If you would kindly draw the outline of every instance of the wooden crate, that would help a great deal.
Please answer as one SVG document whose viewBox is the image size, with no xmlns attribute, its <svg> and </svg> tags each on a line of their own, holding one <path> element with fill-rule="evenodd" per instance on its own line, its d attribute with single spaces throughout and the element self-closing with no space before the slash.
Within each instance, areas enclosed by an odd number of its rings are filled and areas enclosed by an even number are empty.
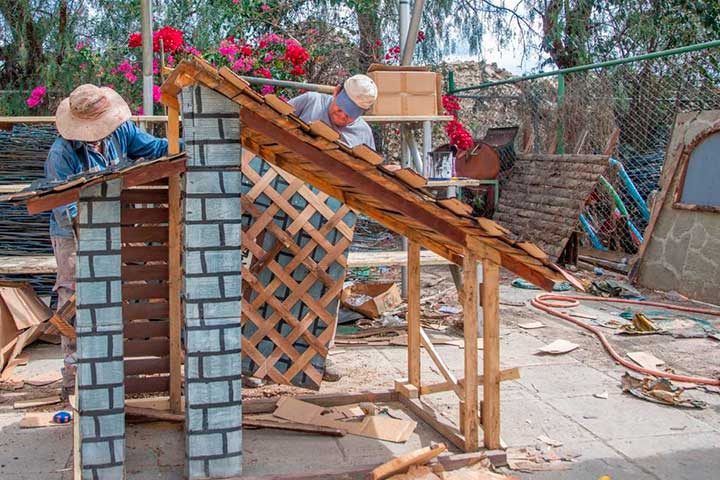
<svg viewBox="0 0 720 480">
<path fill-rule="evenodd" d="M 242 270 L 243 286 L 242 322 L 243 326 L 243 372 L 247 374 L 285 384 L 290 384 L 318 390 L 322 378 L 329 345 L 334 336 L 340 296 L 346 272 L 348 248 L 351 244 L 356 216 L 350 208 L 277 167 L 256 156 L 244 159 L 242 164 L 243 184 L 242 189 L 243 222 L 242 245 L 248 254 Z"/>
</svg>

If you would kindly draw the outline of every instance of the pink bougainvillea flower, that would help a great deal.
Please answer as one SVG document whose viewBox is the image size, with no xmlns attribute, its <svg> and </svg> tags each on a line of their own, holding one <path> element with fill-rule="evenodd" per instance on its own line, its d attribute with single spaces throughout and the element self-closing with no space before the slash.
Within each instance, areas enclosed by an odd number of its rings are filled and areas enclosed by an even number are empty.
<svg viewBox="0 0 720 480">
<path fill-rule="evenodd" d="M 138 115 L 144 115 L 144 110 L 142 106 L 139 106 L 136 111 L 135 114 Z"/>
<path fill-rule="evenodd" d="M 157 103 L 158 102 L 160 101 L 162 95 L 162 91 L 158 85 L 153 85 L 153 102 Z"/>
<path fill-rule="evenodd" d="M 263 3 L 260 7 L 260 9 L 264 12 L 266 12 L 271 9 L 270 8 L 268 5 L 264 4 Z"/>
<path fill-rule="evenodd" d="M 275 87 L 271 85 L 264 85 L 261 90 L 261 92 L 263 95 L 267 95 L 273 93 L 275 89 Z"/>
<path fill-rule="evenodd" d="M 83 63 L 79 64 L 79 67 L 81 71 L 85 71 L 87 69 L 87 65 L 86 63 Z"/>
<path fill-rule="evenodd" d="M 131 83 L 136 83 L 137 81 L 137 77 L 134 73 L 130 72 L 125 72 L 127 73 L 124 73 L 125 78 Z"/>
<path fill-rule="evenodd" d="M 287 103 L 289 100 L 289 98 L 284 95 L 281 95 L 277 98 L 279 98 L 285 102 Z"/>
<path fill-rule="evenodd" d="M 273 52 L 267 52 L 263 60 L 266 63 L 271 63 L 273 60 Z"/>
<path fill-rule="evenodd" d="M 129 36 L 128 47 L 130 48 L 134 48 L 141 47 L 142 45 L 142 37 L 140 33 L 131 33 Z"/>
<path fill-rule="evenodd" d="M 380 40 L 376 40 L 375 45 L 378 46 L 382 46 L 383 44 L 384 43 Z"/>
<path fill-rule="evenodd" d="M 45 102 L 43 98 L 47 92 L 45 86 L 39 86 L 34 88 L 31 92 L 30 96 L 26 100 L 26 104 L 32 109 Z"/>
<path fill-rule="evenodd" d="M 257 46 L 262 49 L 268 47 L 269 45 L 281 43 L 283 42 L 283 38 L 275 33 L 269 33 L 262 36 Z"/>
<path fill-rule="evenodd" d="M 258 69 L 253 72 L 257 76 L 266 78 L 270 79 L 272 78 L 272 74 L 268 68 L 263 67 Z"/>
<path fill-rule="evenodd" d="M 424 31 L 418 31 L 416 43 L 418 43 L 423 42 L 425 38 L 425 34 Z"/>
<path fill-rule="evenodd" d="M 241 53 L 244 55 L 249 56 L 253 54 L 253 50 L 251 46 L 249 45 L 244 45 L 241 49 Z"/>
<path fill-rule="evenodd" d="M 81 41 L 79 42 L 78 42 L 76 46 L 76 50 L 80 51 L 81 50 L 87 46 L 85 42 Z"/>
<path fill-rule="evenodd" d="M 241 1 L 239 0 L 232 0 L 233 2 L 233 4 L 237 4 Z"/>
<path fill-rule="evenodd" d="M 192 55 L 201 56 L 202 54 L 202 52 L 200 50 L 193 46 L 186 46 L 184 49 L 185 52 Z"/>
<path fill-rule="evenodd" d="M 153 75 L 158 75 L 159 73 L 159 62 L 157 58 L 153 58 L 152 67 L 153 71 Z"/>
</svg>

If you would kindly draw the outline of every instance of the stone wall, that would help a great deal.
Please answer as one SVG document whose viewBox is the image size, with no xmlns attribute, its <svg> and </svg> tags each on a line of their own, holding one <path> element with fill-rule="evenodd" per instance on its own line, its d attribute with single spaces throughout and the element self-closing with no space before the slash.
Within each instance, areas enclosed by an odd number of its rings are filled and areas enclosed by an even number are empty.
<svg viewBox="0 0 720 480">
<path fill-rule="evenodd" d="M 77 310 L 76 321 L 78 366 L 77 377 L 78 395 L 77 404 L 80 426 L 81 471 L 83 479 L 123 479 L 125 448 L 123 333 L 121 290 L 120 221 L 120 200 L 121 180 L 117 179 L 81 190 L 79 205 L 79 238 L 77 255 L 76 302 Z"/>
<path fill-rule="evenodd" d="M 182 96 L 183 122 L 185 145 L 190 156 L 185 177 L 185 207 L 184 258 L 185 280 L 184 288 L 186 360 L 185 364 L 186 400 L 186 466 L 188 478 L 222 478 L 242 475 L 241 346 L 241 242 L 240 163 L 241 156 L 239 106 L 214 91 L 201 87 L 184 89 Z"/>
<path fill-rule="evenodd" d="M 643 286 L 667 291 L 674 290 L 691 298 L 717 304 L 720 300 L 720 213 L 684 210 L 673 208 L 674 194 L 679 185 L 682 167 L 675 168 L 685 147 L 695 143 L 709 132 L 720 130 L 720 110 L 700 113 L 682 114 L 678 116 L 661 179 L 661 185 L 670 187 L 662 204 L 655 207 L 661 209 L 646 250 L 640 261 L 638 279 Z"/>
</svg>

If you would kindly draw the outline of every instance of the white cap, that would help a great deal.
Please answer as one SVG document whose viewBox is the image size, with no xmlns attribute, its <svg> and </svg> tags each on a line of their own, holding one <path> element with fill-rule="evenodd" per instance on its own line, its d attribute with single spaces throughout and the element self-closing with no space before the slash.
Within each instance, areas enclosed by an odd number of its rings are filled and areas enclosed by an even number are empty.
<svg viewBox="0 0 720 480">
<path fill-rule="evenodd" d="M 358 74 L 347 79 L 344 83 L 343 88 L 351 100 L 359 107 L 364 110 L 370 109 L 373 105 L 377 98 L 377 87 L 374 81 L 366 75 Z"/>
</svg>

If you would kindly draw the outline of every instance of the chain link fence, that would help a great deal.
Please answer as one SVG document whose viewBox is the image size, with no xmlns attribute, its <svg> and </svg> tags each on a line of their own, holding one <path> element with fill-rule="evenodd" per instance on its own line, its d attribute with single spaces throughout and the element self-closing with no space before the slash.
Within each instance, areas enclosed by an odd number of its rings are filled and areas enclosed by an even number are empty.
<svg viewBox="0 0 720 480">
<path fill-rule="evenodd" d="M 631 255 L 637 252 L 650 216 L 653 201 L 658 190 L 661 171 L 676 115 L 681 112 L 720 109 L 720 42 L 713 42 L 624 63 L 618 63 L 555 75 L 483 84 L 470 90 L 457 87 L 454 92 L 461 100 L 466 117 L 465 122 L 474 130 L 475 136 L 481 138 L 488 128 L 518 125 L 522 129 L 515 146 L 516 152 L 592 154 L 606 153 L 611 156 L 610 164 L 588 199 L 578 221 L 578 230 L 583 232 L 582 245 Z M 502 158 L 501 186 L 512 164 L 513 157 L 506 155 Z"/>
</svg>

